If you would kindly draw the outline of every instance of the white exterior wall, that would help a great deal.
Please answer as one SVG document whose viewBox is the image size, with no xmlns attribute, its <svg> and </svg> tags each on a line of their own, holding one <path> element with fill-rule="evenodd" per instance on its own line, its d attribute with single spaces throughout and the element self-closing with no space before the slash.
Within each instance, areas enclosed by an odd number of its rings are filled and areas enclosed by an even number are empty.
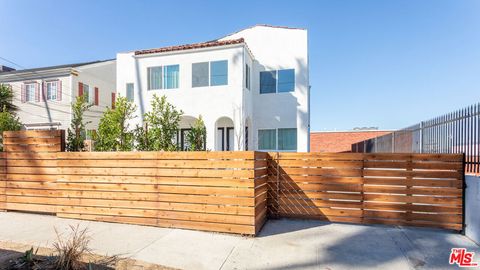
<svg viewBox="0 0 480 270">
<path fill-rule="evenodd" d="M 480 177 L 473 175 L 465 175 L 465 180 L 467 187 L 465 191 L 465 235 L 474 241 L 478 244 L 480 244 L 480 216 L 479 212 L 480 206 Z"/>
<path fill-rule="evenodd" d="M 98 129 L 98 123 L 107 107 L 111 107 L 111 94 L 116 92 L 116 61 L 109 61 L 100 63 L 83 66 L 74 69 L 78 72 L 78 76 L 72 76 L 72 86 L 69 95 L 75 98 L 78 96 L 78 82 L 89 85 L 90 90 L 91 100 L 94 100 L 94 88 L 98 86 L 99 96 L 99 104 L 91 106 L 85 114 L 85 122 L 91 122 L 86 125 L 86 130 Z"/>
<path fill-rule="evenodd" d="M 165 95 L 168 101 L 178 109 L 183 111 L 185 117 L 192 117 L 197 118 L 201 114 L 207 129 L 207 140 L 206 147 L 210 150 L 215 150 L 216 140 L 216 121 L 223 117 L 229 117 L 234 123 L 234 129 L 235 135 L 234 150 L 244 149 L 238 142 L 243 142 L 242 122 L 243 122 L 242 102 L 243 76 L 243 44 L 227 46 L 214 48 L 193 50 L 188 52 L 180 51 L 168 53 L 141 55 L 135 56 L 133 52 L 127 53 L 118 53 L 117 58 L 117 78 L 118 94 L 126 97 L 126 83 L 134 83 L 134 101 L 137 106 L 136 118 L 130 122 L 130 129 L 142 124 L 142 115 L 151 110 L 151 101 L 154 94 L 160 96 Z M 201 87 L 192 88 L 192 63 L 218 61 L 228 59 L 228 85 Z M 179 89 L 147 90 L 147 67 L 176 65 L 179 64 Z"/>
<path fill-rule="evenodd" d="M 309 77 L 308 54 L 308 46 L 307 31 L 300 29 L 292 29 L 263 26 L 256 26 L 225 37 L 221 40 L 244 38 L 255 59 L 255 64 L 253 70 L 252 90 L 253 114 L 253 143 L 256 149 L 258 144 L 257 137 L 259 129 L 288 128 L 297 128 L 297 152 L 309 152 Z M 290 69 L 295 68 L 295 92 L 282 93 L 260 94 L 259 90 L 260 84 L 259 77 L 260 71 L 284 69 Z"/>
<path fill-rule="evenodd" d="M 74 68 L 63 68 L 57 72 L 55 69 L 21 73 L 11 75 L 14 79 L 10 81 L 6 80 L 1 81 L 11 86 L 14 93 L 14 104 L 19 108 L 17 115 L 22 123 L 27 125 L 42 125 L 29 127 L 32 129 L 46 129 L 50 127 L 67 130 L 70 127 L 72 114 L 71 105 L 78 94 L 78 81 L 87 84 L 93 89 L 93 87 L 99 87 L 99 106 L 92 106 L 85 114 L 85 121 L 91 121 L 86 127 L 88 129 L 97 129 L 98 123 L 106 106 L 110 106 L 111 102 L 111 93 L 115 92 L 116 62 L 113 60 L 104 62 L 81 66 Z M 62 84 L 62 100 L 46 100 L 22 102 L 21 95 L 21 90 L 24 83 L 36 82 L 41 84 L 51 80 L 61 80 Z M 56 76 L 57 73 L 64 74 Z M 60 126 L 55 124 L 60 122 Z M 8 75 L 7 71 L 4 75 Z"/>
<path fill-rule="evenodd" d="M 71 110 L 70 111 L 71 97 L 69 94 L 69 89 L 71 89 L 71 85 L 70 76 L 64 76 L 62 77 L 51 77 L 47 78 L 21 81 L 4 82 L 11 86 L 14 94 L 14 98 L 13 102 L 19 109 L 17 115 L 23 124 L 38 124 L 55 123 L 57 122 L 61 124 L 60 126 L 55 125 L 54 127 L 58 127 L 59 129 L 63 129 L 69 126 L 71 120 L 70 116 Z M 21 93 L 22 85 L 26 82 L 35 82 L 42 85 L 42 81 L 51 80 L 57 80 L 57 79 L 62 81 L 62 98 L 60 101 L 56 100 L 46 100 L 22 102 Z M 23 75 L 18 75 L 20 79 Z"/>
<path fill-rule="evenodd" d="M 142 123 L 142 115 L 150 110 L 150 104 L 153 94 L 166 95 L 168 101 L 184 112 L 185 117 L 196 117 L 201 114 L 207 127 L 207 149 L 216 151 L 216 121 L 224 116 L 233 120 L 235 136 L 234 150 L 245 150 L 245 125 L 249 125 L 248 150 L 258 150 L 258 129 L 297 128 L 297 151 L 309 152 L 309 81 L 307 31 L 299 29 L 290 29 L 260 26 L 256 26 L 223 38 L 225 40 L 244 38 L 246 44 L 240 44 L 189 50 L 185 50 L 135 56 L 133 52 L 121 53 L 117 54 L 117 88 L 119 96 L 126 96 L 126 83 L 134 83 L 134 97 L 138 118 L 130 122 L 130 129 Z M 191 88 L 192 63 L 228 60 L 228 85 Z M 260 83 L 259 79 L 260 71 L 286 69 L 295 69 L 295 91 L 286 93 L 259 94 Z M 179 89 L 155 90 L 147 91 L 147 67 L 175 65 L 180 65 Z M 251 67 L 251 81 L 250 90 L 246 89 L 244 73 L 246 63 Z"/>
</svg>

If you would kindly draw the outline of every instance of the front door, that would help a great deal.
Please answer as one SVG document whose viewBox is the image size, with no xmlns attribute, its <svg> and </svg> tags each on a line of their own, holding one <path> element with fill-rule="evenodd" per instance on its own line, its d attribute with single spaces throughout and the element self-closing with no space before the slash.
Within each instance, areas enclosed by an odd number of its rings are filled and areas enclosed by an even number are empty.
<svg viewBox="0 0 480 270">
<path fill-rule="evenodd" d="M 234 128 L 232 127 L 218 127 L 217 130 L 216 150 L 219 151 L 233 151 L 234 149 Z"/>
</svg>

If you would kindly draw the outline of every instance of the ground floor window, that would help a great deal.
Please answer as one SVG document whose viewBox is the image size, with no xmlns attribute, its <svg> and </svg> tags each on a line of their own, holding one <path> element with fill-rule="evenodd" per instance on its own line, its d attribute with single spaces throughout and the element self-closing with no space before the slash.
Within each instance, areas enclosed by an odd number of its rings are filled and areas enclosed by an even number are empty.
<svg viewBox="0 0 480 270">
<path fill-rule="evenodd" d="M 258 130 L 258 150 L 276 150 L 297 151 L 297 128 L 280 128 L 278 129 L 262 129 Z"/>
<path fill-rule="evenodd" d="M 297 150 L 297 129 L 295 128 L 282 128 L 278 129 L 278 150 Z"/>
<path fill-rule="evenodd" d="M 276 150 L 276 129 L 265 129 L 261 130 L 258 130 L 258 149 L 261 150 Z"/>
</svg>

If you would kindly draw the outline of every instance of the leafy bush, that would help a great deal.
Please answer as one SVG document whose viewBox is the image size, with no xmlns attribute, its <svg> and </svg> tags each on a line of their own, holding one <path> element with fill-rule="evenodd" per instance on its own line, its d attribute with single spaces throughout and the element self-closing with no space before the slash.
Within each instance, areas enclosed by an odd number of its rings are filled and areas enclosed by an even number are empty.
<svg viewBox="0 0 480 270">
<path fill-rule="evenodd" d="M 128 121 L 134 118 L 134 114 L 136 110 L 136 106 L 124 97 L 119 97 L 115 103 L 115 109 L 107 109 L 101 119 L 99 125 L 97 134 L 95 140 L 95 151 L 130 151 L 133 149 L 134 141 L 134 133 L 130 131 Z"/>
<path fill-rule="evenodd" d="M 13 114 L 7 110 L 6 106 L 4 106 L 2 112 L 0 112 L 0 150 L 3 150 L 3 132 L 6 131 L 17 131 L 21 129 L 22 125 L 18 117 Z"/>
<path fill-rule="evenodd" d="M 15 105 L 13 103 L 14 94 L 11 87 L 8 85 L 4 84 L 0 84 L 0 108 L 6 108 L 6 110 L 13 113 L 18 110 L 18 107 Z"/>
<path fill-rule="evenodd" d="M 72 110 L 73 114 L 72 118 L 71 125 L 67 132 L 67 142 L 66 147 L 67 151 L 76 152 L 84 150 L 84 142 L 86 138 L 85 127 L 89 122 L 84 122 L 84 113 L 93 105 L 88 103 L 87 102 L 85 96 L 81 95 L 76 97 L 76 100 L 72 104 Z"/>
<path fill-rule="evenodd" d="M 183 113 L 181 110 L 177 110 L 173 105 L 168 102 L 165 96 L 159 97 L 154 94 L 151 103 L 152 110 L 144 114 L 145 127 L 137 127 L 135 131 L 136 144 L 138 150 L 151 151 L 158 151 L 162 150 L 167 151 L 174 151 L 178 149 L 174 139 L 177 134 L 180 120 Z"/>
<path fill-rule="evenodd" d="M 196 119 L 193 125 L 187 135 L 187 141 L 189 146 L 188 150 L 191 151 L 200 151 L 205 150 L 206 132 L 206 128 L 203 120 L 201 116 L 201 114 L 198 119 Z"/>
</svg>

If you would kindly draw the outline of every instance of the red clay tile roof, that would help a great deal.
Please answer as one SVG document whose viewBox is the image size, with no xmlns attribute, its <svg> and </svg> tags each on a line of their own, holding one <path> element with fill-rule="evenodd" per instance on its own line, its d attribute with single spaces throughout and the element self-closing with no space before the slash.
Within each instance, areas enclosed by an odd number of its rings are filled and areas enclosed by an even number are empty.
<svg viewBox="0 0 480 270">
<path fill-rule="evenodd" d="M 245 43 L 243 38 L 238 39 L 219 41 L 211 41 L 199 43 L 189 44 L 176 46 L 172 46 L 152 49 L 143 50 L 135 51 L 135 55 L 141 55 L 146 54 L 159 53 L 175 51 L 194 49 L 204 48 L 229 45 Z"/>
</svg>

